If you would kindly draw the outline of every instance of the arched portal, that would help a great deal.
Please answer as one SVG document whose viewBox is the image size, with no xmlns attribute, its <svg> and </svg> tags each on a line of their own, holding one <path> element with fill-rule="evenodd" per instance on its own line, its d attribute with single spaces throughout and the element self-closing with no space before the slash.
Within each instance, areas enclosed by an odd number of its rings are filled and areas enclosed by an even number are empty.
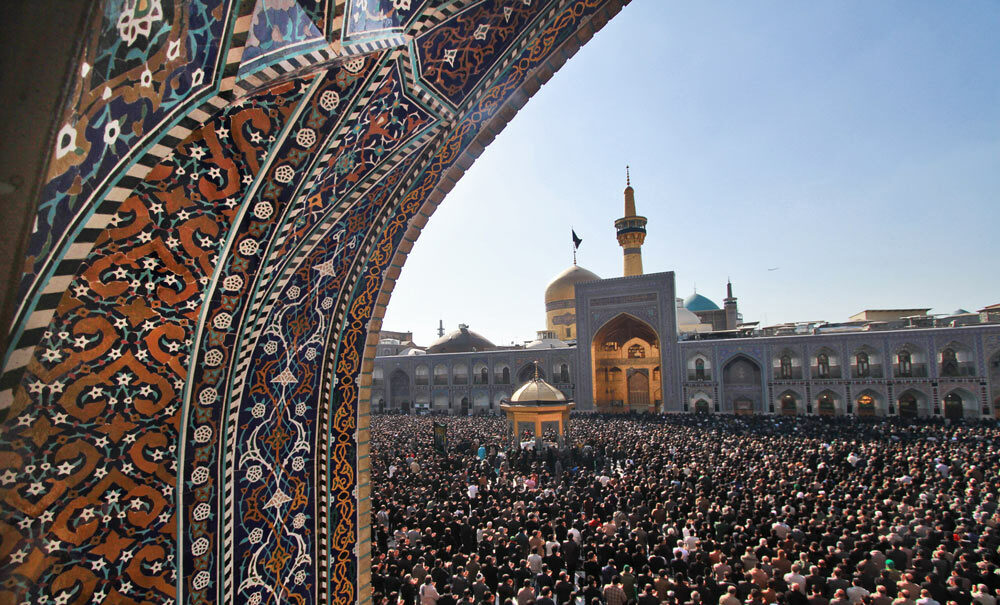
<svg viewBox="0 0 1000 605">
<path fill-rule="evenodd" d="M 738 355 L 723 365 L 723 411 L 731 411 L 738 414 L 751 414 L 756 413 L 762 409 L 761 404 L 763 400 L 762 390 L 761 367 L 756 361 L 744 355 Z"/>
<path fill-rule="evenodd" d="M 978 399 L 974 394 L 963 388 L 956 388 L 945 395 L 942 399 L 942 407 L 941 412 L 944 417 L 951 420 L 970 419 L 979 418 L 981 414 L 979 407 Z"/>
<path fill-rule="evenodd" d="M 0 388 L 0 458 L 7 469 L 34 468 L 6 488 L 12 493 L 63 482 L 55 466 L 30 464 L 42 449 L 70 443 L 95 450 L 129 483 L 162 495 L 156 514 L 110 515 L 86 541 L 66 542 L 78 497 L 104 503 L 118 487 L 89 472 L 35 513 L 0 505 L 0 523 L 32 525 L 36 543 L 60 542 L 59 557 L 43 557 L 4 582 L 13 602 L 39 602 L 66 569 L 86 569 L 88 579 L 74 586 L 73 600 L 84 602 L 140 564 L 122 559 L 96 567 L 104 545 L 124 535 L 142 549 L 142 598 L 155 602 L 255 602 L 262 586 L 283 586 L 288 602 L 353 602 L 368 594 L 367 552 L 359 543 L 369 520 L 365 428 L 376 337 L 395 278 L 420 230 L 449 190 L 528 98 L 623 5 L 621 0 L 545 0 L 517 3 L 436 2 L 374 0 L 270 3 L 230 0 L 164 2 L 163 14 L 132 27 L 123 41 L 115 29 L 126 3 L 103 0 L 95 6 L 67 85 L 67 102 L 55 119 L 47 172 L 28 190 L 41 192 L 27 251 L 23 278 L 14 293 Z M 147 464 L 128 464 L 133 440 L 103 442 L 105 420 L 163 441 L 164 456 Z M 48 433 L 49 444 L 16 439 L 13 426 L 66 413 L 69 421 Z M 428 383 L 439 376 L 428 371 L 413 398 L 424 408 L 450 409 L 452 400 Z M 257 6 L 288 13 L 268 17 L 290 26 L 251 32 Z M 114 408 L 107 400 L 110 391 L 139 404 Z M 483 50 L 452 57 L 454 46 L 469 43 Z M 467 24 L 504 23 L 504 27 L 468 29 Z M 276 566 L 272 553 L 296 553 Z"/>
<path fill-rule="evenodd" d="M 391 373 L 389 383 L 390 409 L 395 410 L 399 410 L 409 414 L 412 400 L 410 392 L 410 380 L 408 375 L 401 369 L 397 369 Z"/>
<path fill-rule="evenodd" d="M 866 389 L 855 399 L 855 415 L 863 417 L 883 416 L 887 414 L 884 403 L 884 398 L 878 393 L 870 389 Z"/>
<path fill-rule="evenodd" d="M 919 418 L 931 416 L 931 412 L 926 394 L 916 389 L 908 389 L 899 395 L 897 401 L 897 414 L 902 418 Z"/>
<path fill-rule="evenodd" d="M 816 413 L 821 416 L 834 416 L 843 414 L 841 399 L 836 393 L 830 390 L 825 390 L 816 397 Z"/>
<path fill-rule="evenodd" d="M 800 409 L 801 399 L 796 392 L 789 390 L 781 394 L 779 398 L 779 413 L 782 415 L 796 415 L 801 413 Z"/>
<path fill-rule="evenodd" d="M 593 383 L 595 408 L 601 412 L 654 411 L 660 406 L 656 395 L 662 392 L 659 369 L 660 363 L 659 340 L 655 331 L 650 325 L 629 314 L 620 314 L 608 322 L 597 331 L 591 343 L 591 357 L 593 361 Z"/>
<path fill-rule="evenodd" d="M 948 419 L 961 419 L 963 415 L 962 397 L 953 391 L 943 398 L 943 416 Z"/>
<path fill-rule="evenodd" d="M 707 393 L 703 391 L 698 391 L 689 397 L 685 407 L 686 410 L 704 414 L 711 413 L 712 409 L 712 397 Z"/>
</svg>

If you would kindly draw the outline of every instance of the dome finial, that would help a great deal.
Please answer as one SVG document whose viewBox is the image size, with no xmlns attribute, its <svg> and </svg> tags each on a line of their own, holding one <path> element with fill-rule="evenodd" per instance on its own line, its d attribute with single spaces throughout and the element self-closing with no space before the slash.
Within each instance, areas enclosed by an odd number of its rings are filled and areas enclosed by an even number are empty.
<svg viewBox="0 0 1000 605">
<path fill-rule="evenodd" d="M 538 381 L 540 377 L 539 374 L 539 362 L 540 361 L 537 360 L 533 361 L 534 367 L 534 381 Z"/>
<path fill-rule="evenodd" d="M 627 187 L 630 186 L 630 178 L 629 167 L 627 164 L 626 168 L 627 186 Z"/>
</svg>

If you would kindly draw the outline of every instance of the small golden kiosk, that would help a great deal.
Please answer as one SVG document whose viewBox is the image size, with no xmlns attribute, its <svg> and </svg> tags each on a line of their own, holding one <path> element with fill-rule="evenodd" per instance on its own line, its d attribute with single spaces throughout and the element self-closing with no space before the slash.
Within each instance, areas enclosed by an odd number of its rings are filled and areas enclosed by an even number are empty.
<svg viewBox="0 0 1000 605">
<path fill-rule="evenodd" d="M 561 447 L 568 436 L 569 414 L 575 406 L 574 402 L 567 400 L 566 396 L 558 389 L 540 378 L 536 367 L 535 377 L 518 389 L 512 396 L 509 401 L 501 402 L 501 408 L 506 414 L 509 430 L 508 435 L 516 445 L 521 442 L 519 427 L 526 424 L 533 428 L 534 437 L 536 441 L 543 438 L 545 425 L 556 426 L 556 440 Z"/>
</svg>

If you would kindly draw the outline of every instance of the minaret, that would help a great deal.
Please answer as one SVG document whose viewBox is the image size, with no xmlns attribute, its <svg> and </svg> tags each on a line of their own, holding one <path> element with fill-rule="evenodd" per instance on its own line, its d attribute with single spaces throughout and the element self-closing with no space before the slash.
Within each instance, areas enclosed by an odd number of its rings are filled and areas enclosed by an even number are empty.
<svg viewBox="0 0 1000 605">
<path fill-rule="evenodd" d="M 630 184 L 630 174 L 627 166 L 627 185 L 624 191 L 625 205 L 625 216 L 615 221 L 618 242 L 623 249 L 624 263 L 624 276 L 635 276 L 643 274 L 641 247 L 645 239 L 647 218 L 636 215 L 634 196 L 634 191 Z"/>
<path fill-rule="evenodd" d="M 737 327 L 739 319 L 738 313 L 737 298 L 733 296 L 731 280 L 727 280 L 727 296 L 724 300 L 724 306 L 726 321 L 726 330 L 733 330 Z"/>
</svg>

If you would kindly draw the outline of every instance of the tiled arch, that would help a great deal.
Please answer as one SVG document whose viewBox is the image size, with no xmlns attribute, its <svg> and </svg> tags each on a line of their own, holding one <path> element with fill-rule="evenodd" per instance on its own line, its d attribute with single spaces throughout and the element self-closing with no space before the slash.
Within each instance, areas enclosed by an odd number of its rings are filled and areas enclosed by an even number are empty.
<svg viewBox="0 0 1000 605">
<path fill-rule="evenodd" d="M 412 1 L 390 24 L 397 34 L 366 43 L 361 31 L 341 31 L 340 13 L 296 15 L 312 20 L 327 41 L 303 54 L 276 53 L 273 63 L 244 74 L 239 61 L 260 4 L 217 0 L 225 24 L 186 22 L 212 38 L 220 69 L 202 76 L 207 91 L 191 95 L 181 118 L 145 124 L 152 140 L 137 162 L 120 162 L 109 144 L 107 169 L 89 176 L 111 186 L 106 195 L 76 200 L 77 223 L 58 234 L 67 241 L 39 260 L 65 272 L 26 277 L 26 310 L 17 320 L 18 341 L 5 367 L 0 479 L 7 489 L 0 526 L 5 547 L 1 596 L 18 601 L 70 594 L 84 600 L 121 593 L 154 601 L 253 603 L 267 586 L 280 585 L 307 603 L 370 601 L 368 509 L 368 415 L 372 365 L 385 306 L 412 244 L 448 191 L 531 95 L 625 3 L 620 0 L 558 0 L 502 3 Z M 426 85 L 410 59 L 418 47 L 424 65 L 434 61 L 453 78 L 446 96 Z M 488 64 L 476 64 L 436 42 L 449 27 L 449 40 L 488 45 Z M 398 33 L 408 28 L 416 36 L 407 43 Z"/>
</svg>

